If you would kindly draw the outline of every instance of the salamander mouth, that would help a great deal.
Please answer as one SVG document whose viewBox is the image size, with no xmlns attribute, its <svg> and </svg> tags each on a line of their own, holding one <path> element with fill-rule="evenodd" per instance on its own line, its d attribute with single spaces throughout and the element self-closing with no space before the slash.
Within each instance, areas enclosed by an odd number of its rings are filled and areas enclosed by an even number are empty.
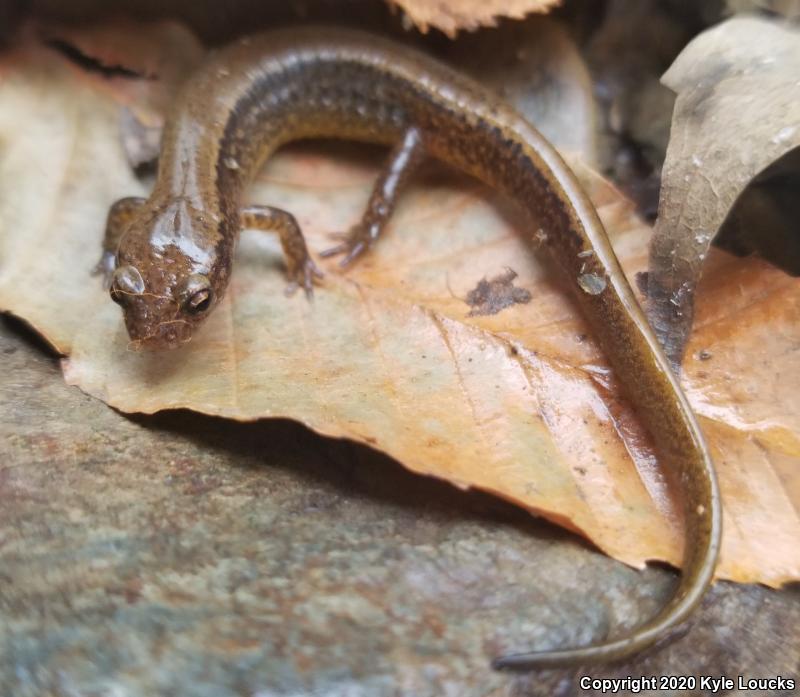
<svg viewBox="0 0 800 697">
<path fill-rule="evenodd" d="M 139 332 L 133 332 L 129 330 L 130 341 L 128 347 L 131 351 L 154 351 L 175 349 L 189 342 L 192 337 L 192 327 L 190 323 L 184 320 L 173 320 L 159 323 L 153 331 L 142 336 Z"/>
</svg>

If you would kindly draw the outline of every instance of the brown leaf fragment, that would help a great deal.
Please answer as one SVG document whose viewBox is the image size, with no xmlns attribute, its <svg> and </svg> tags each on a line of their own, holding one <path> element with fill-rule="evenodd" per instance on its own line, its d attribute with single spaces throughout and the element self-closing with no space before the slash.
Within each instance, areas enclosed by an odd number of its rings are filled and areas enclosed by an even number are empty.
<svg viewBox="0 0 800 697">
<path fill-rule="evenodd" d="M 424 33 L 431 28 L 438 29 L 452 38 L 461 30 L 474 30 L 483 26 L 495 26 L 499 18 L 521 19 L 531 13 L 546 13 L 560 4 L 560 0 L 389 0 L 391 4 L 403 10 L 409 21 Z"/>
<path fill-rule="evenodd" d="M 469 317 L 484 315 L 495 315 L 505 308 L 515 304 L 524 304 L 530 302 L 531 294 L 528 290 L 514 286 L 513 281 L 519 275 L 512 269 L 508 268 L 505 272 L 489 280 L 482 278 L 475 287 L 467 293 L 465 300 L 472 308 L 468 314 Z"/>
<path fill-rule="evenodd" d="M 650 251 L 647 308 L 649 317 L 675 369 L 679 368 L 694 316 L 694 294 L 711 243 L 737 200 L 751 180 L 770 164 L 800 144 L 800 28 L 762 18 L 738 16 L 700 35 L 690 43 L 663 77 L 663 82 L 677 93 L 671 136 L 664 167 L 658 217 Z"/>
</svg>

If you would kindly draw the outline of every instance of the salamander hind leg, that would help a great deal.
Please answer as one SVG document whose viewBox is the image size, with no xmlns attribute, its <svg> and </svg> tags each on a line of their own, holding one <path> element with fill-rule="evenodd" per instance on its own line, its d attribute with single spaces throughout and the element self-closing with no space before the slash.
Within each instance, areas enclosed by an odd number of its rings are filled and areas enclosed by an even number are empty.
<svg viewBox="0 0 800 697">
<path fill-rule="evenodd" d="M 145 203 L 146 199 L 139 197 L 128 197 L 117 200 L 110 208 L 107 218 L 100 259 L 93 269 L 92 274 L 103 276 L 104 286 L 107 290 L 110 286 L 111 277 L 115 269 L 116 261 L 116 254 L 121 238 L 135 214 L 141 207 Z"/>
<path fill-rule="evenodd" d="M 340 264 L 346 266 L 369 248 L 379 237 L 390 217 L 400 193 L 414 171 L 426 156 L 420 133 L 416 128 L 411 128 L 405 132 L 402 140 L 393 149 L 388 162 L 375 185 L 362 219 L 346 233 L 337 235 L 344 240 L 334 247 L 321 252 L 322 257 L 344 254 Z"/>
<path fill-rule="evenodd" d="M 322 273 L 316 266 L 311 258 L 302 232 L 294 216 L 290 213 L 281 209 L 269 206 L 249 206 L 241 210 L 240 219 L 242 229 L 255 229 L 268 232 L 278 232 L 286 259 L 289 284 L 286 289 L 287 296 L 293 293 L 302 286 L 308 298 L 312 298 L 314 281 L 323 277 Z"/>
</svg>

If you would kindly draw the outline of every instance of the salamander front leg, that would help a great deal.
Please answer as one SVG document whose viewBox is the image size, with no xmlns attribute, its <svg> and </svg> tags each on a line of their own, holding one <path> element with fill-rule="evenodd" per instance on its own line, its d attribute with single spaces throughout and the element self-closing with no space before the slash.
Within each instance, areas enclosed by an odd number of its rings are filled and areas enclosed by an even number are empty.
<svg viewBox="0 0 800 697">
<path fill-rule="evenodd" d="M 279 234 L 287 265 L 287 274 L 290 282 L 286 289 L 287 296 L 294 293 L 299 285 L 303 287 L 309 300 L 313 297 L 313 280 L 322 278 L 323 274 L 316 266 L 311 258 L 302 232 L 294 216 L 289 212 L 269 206 L 249 206 L 241 210 L 240 221 L 242 229 L 256 229 L 268 232 L 275 232 Z"/>
<path fill-rule="evenodd" d="M 115 202 L 109 210 L 102 246 L 102 253 L 100 259 L 91 272 L 95 275 L 102 275 L 105 289 L 109 289 L 116 262 L 116 254 L 121 238 L 135 214 L 145 202 L 146 199 L 139 197 L 126 197 Z"/>
<path fill-rule="evenodd" d="M 378 239 L 394 208 L 399 194 L 413 172 L 426 156 L 420 133 L 416 128 L 410 128 L 404 135 L 400 143 L 393 149 L 386 167 L 378 178 L 361 221 L 341 236 L 344 241 L 334 247 L 321 252 L 321 256 L 325 257 L 341 254 L 345 255 L 340 264 L 346 266 L 366 250 Z"/>
</svg>

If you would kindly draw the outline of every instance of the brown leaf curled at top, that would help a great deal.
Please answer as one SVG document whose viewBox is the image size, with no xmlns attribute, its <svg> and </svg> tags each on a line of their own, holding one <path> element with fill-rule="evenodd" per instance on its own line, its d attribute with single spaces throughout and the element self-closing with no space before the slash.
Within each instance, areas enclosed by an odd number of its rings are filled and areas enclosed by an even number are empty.
<svg viewBox="0 0 800 697">
<path fill-rule="evenodd" d="M 736 17 L 704 33 L 690 43 L 663 77 L 663 82 L 677 93 L 671 136 L 664 167 L 658 217 L 650 250 L 647 313 L 676 370 L 679 368 L 694 316 L 694 294 L 710 245 L 736 201 L 754 177 L 800 142 L 800 29 L 763 18 Z"/>
<path fill-rule="evenodd" d="M 498 18 L 505 17 L 515 19 L 520 19 L 531 13 L 547 13 L 559 4 L 561 0 L 448 0 L 437 2 L 426 0 L 390 0 L 391 4 L 396 5 L 404 11 L 409 20 L 423 32 L 427 32 L 430 27 L 440 30 L 452 38 L 461 30 L 473 30 L 483 26 L 494 26 Z"/>
</svg>

